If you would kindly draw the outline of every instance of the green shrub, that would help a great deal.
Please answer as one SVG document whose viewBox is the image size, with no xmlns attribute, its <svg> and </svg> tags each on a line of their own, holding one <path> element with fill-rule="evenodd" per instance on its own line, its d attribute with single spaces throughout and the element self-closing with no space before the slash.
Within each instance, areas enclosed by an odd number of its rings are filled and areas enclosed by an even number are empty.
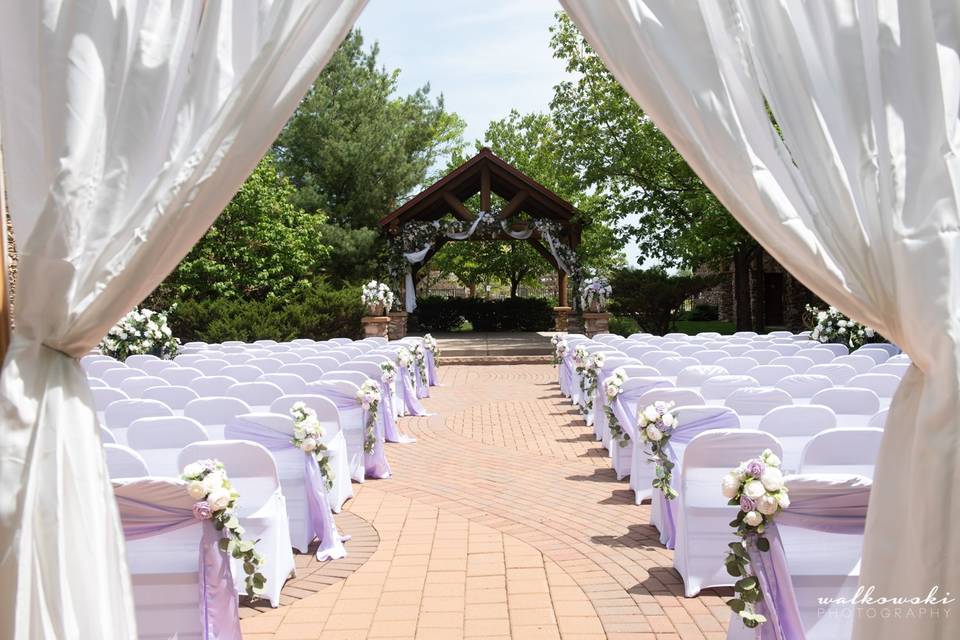
<svg viewBox="0 0 960 640">
<path fill-rule="evenodd" d="M 502 300 L 485 300 L 469 298 L 445 298 L 433 296 L 419 300 L 416 314 L 420 329 L 424 331 L 450 331 L 459 327 L 466 321 L 470 323 L 474 331 L 487 332 L 516 331 L 540 331 L 552 329 L 554 323 L 552 305 L 548 300 L 536 298 L 510 298 Z"/>
<path fill-rule="evenodd" d="M 719 319 L 719 309 L 716 305 L 704 304 L 697 304 L 689 311 L 678 313 L 677 320 L 701 322 L 715 321 Z"/>
<path fill-rule="evenodd" d="M 718 277 L 670 275 L 660 267 L 646 270 L 624 269 L 614 272 L 611 282 L 613 293 L 610 310 L 614 315 L 632 318 L 642 330 L 657 335 L 662 335 L 668 332 L 672 323 L 677 320 L 677 315 L 686 300 L 717 283 Z"/>
<path fill-rule="evenodd" d="M 609 332 L 626 337 L 634 333 L 640 333 L 640 327 L 634 319 L 629 317 L 611 316 L 609 323 Z"/>
<path fill-rule="evenodd" d="M 307 290 L 289 301 L 275 300 L 251 301 L 221 299 L 180 302 L 169 320 L 174 333 L 184 342 L 196 340 L 208 342 L 221 342 L 229 340 L 253 341 L 259 339 L 286 341 L 297 338 L 328 339 L 334 337 L 361 338 L 362 334 L 360 319 L 365 313 L 359 294 L 359 288 L 334 289 L 322 282 L 316 282 Z"/>
<path fill-rule="evenodd" d="M 462 299 L 433 296 L 429 296 L 417 300 L 416 317 L 420 331 L 431 332 L 449 332 L 461 326 L 466 321 L 462 314 L 463 308 Z"/>
</svg>

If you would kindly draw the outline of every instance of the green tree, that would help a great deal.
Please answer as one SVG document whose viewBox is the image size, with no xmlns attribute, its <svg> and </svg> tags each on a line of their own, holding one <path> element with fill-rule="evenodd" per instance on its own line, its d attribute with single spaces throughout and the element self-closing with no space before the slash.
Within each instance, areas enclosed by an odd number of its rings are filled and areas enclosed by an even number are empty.
<svg viewBox="0 0 960 640">
<path fill-rule="evenodd" d="M 298 189 L 297 203 L 308 211 L 321 211 L 327 214 L 331 223 L 350 228 L 375 227 L 378 219 L 397 206 L 401 199 L 423 184 L 429 169 L 438 159 L 461 148 L 465 124 L 457 115 L 446 111 L 442 96 L 432 100 L 429 84 L 406 96 L 397 95 L 399 70 L 388 71 L 378 64 L 378 47 L 376 43 L 366 51 L 361 33 L 355 29 L 347 37 L 314 83 L 281 133 L 275 145 L 280 167 Z"/>
<path fill-rule="evenodd" d="M 751 259 L 758 255 L 758 245 L 719 202 L 644 112 L 622 88 L 570 19 L 561 12 L 552 28 L 551 48 L 576 79 L 557 84 L 550 107 L 563 145 L 561 163 L 579 176 L 581 189 L 600 194 L 608 200 L 610 209 L 621 232 L 636 239 L 642 254 L 641 262 L 652 259 L 664 266 L 695 269 L 706 266 L 725 270 L 732 260 L 735 266 L 738 300 L 738 328 L 750 328 L 750 297 L 747 281 Z"/>
<path fill-rule="evenodd" d="M 662 335 L 668 332 L 684 302 L 696 294 L 717 284 L 717 277 L 711 277 L 680 275 L 670 275 L 660 267 L 646 270 L 630 269 L 615 270 L 611 279 L 611 286 L 614 292 L 610 305 L 611 312 L 621 318 L 631 318 L 644 331 L 658 335 Z"/>
<path fill-rule="evenodd" d="M 327 249 L 322 240 L 323 214 L 304 212 L 292 203 L 295 191 L 288 179 L 279 174 L 272 156 L 268 154 L 260 162 L 212 226 L 179 265 L 152 295 L 150 304 L 163 307 L 182 299 L 214 299 L 268 300 L 287 297 L 307 289 L 319 263 L 324 259 Z"/>
</svg>

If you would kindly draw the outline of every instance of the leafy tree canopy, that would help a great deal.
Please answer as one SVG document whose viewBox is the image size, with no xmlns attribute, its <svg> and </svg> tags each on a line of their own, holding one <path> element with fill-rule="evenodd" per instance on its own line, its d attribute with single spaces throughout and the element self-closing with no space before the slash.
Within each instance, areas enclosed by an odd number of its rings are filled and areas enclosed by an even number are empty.
<svg viewBox="0 0 960 640">
<path fill-rule="evenodd" d="M 610 305 L 610 311 L 620 318 L 632 318 L 642 330 L 657 335 L 663 335 L 669 332 L 678 312 L 685 301 L 700 292 L 717 284 L 717 277 L 670 275 L 660 267 L 646 270 L 630 269 L 622 269 L 615 272 L 610 280 L 614 295 Z"/>
</svg>

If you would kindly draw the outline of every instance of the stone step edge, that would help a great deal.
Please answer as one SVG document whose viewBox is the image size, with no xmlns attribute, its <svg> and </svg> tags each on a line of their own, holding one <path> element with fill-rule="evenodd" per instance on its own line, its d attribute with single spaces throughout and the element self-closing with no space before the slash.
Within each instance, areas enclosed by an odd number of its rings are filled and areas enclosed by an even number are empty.
<svg viewBox="0 0 960 640">
<path fill-rule="evenodd" d="M 445 365 L 494 365 L 517 364 L 547 364 L 551 363 L 552 356 L 548 355 L 487 355 L 465 356 L 451 356 L 441 355 L 441 367 Z"/>
</svg>

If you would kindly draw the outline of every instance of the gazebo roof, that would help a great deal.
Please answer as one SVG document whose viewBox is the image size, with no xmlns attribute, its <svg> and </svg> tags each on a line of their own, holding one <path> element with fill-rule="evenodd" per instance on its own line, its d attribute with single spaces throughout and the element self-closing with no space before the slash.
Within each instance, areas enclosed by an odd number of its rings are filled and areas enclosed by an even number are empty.
<svg viewBox="0 0 960 640">
<path fill-rule="evenodd" d="M 551 219 L 568 226 L 574 226 L 572 220 L 577 212 L 574 206 L 522 172 L 495 155 L 489 148 L 483 148 L 479 152 L 432 185 L 380 220 L 380 226 L 394 230 L 410 220 L 433 221 L 450 214 L 464 219 L 467 215 L 461 203 L 480 192 L 482 201 L 489 203 L 489 193 L 495 193 L 508 202 L 501 214 L 505 218 L 522 211 L 535 218 Z"/>
</svg>

